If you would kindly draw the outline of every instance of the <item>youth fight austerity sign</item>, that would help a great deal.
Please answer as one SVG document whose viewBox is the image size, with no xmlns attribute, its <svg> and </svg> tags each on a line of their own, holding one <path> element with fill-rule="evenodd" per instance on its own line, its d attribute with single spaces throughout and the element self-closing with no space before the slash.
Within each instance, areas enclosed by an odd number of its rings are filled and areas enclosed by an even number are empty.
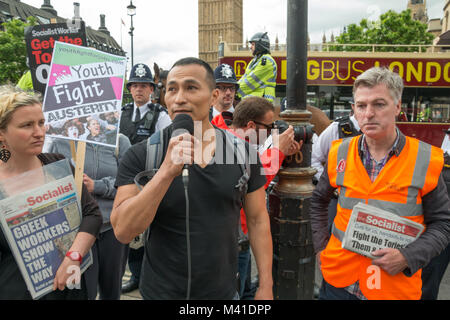
<svg viewBox="0 0 450 320">
<path fill-rule="evenodd" d="M 48 83 L 44 98 L 43 109 L 49 134 L 55 137 L 88 142 L 112 146 L 116 146 L 122 100 L 126 63 L 126 58 L 110 54 L 93 49 L 55 41 L 53 56 Z M 76 128 L 76 134 L 73 133 Z"/>
</svg>

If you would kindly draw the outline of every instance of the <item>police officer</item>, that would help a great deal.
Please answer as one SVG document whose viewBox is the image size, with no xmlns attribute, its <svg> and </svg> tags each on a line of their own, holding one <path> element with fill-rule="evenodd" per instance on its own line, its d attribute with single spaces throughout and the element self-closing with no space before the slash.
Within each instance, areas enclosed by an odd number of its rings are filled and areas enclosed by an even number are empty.
<svg viewBox="0 0 450 320">
<path fill-rule="evenodd" d="M 239 81 L 239 89 L 238 93 L 239 97 L 244 98 L 251 96 L 257 96 L 266 98 L 273 103 L 275 98 L 275 90 L 277 75 L 277 64 L 270 54 L 270 41 L 267 32 L 258 32 L 250 40 L 252 53 L 254 57 L 247 67 L 244 75 Z"/>
<path fill-rule="evenodd" d="M 349 116 L 345 116 L 337 119 L 326 128 L 319 136 L 317 140 L 312 147 L 312 151 L 311 166 L 318 170 L 314 177 L 318 181 L 323 171 L 323 166 L 327 159 L 329 150 L 333 141 L 339 139 L 347 137 L 352 137 L 360 134 L 360 129 L 357 121 L 353 115 Z"/>
<path fill-rule="evenodd" d="M 128 137 L 131 143 L 135 144 L 148 138 L 156 131 L 160 130 L 168 126 L 172 122 L 166 110 L 160 105 L 156 103 L 151 103 L 150 97 L 156 87 L 149 67 L 144 64 L 140 63 L 133 66 L 130 75 L 127 87 L 133 98 L 133 103 L 126 104 L 122 109 L 122 113 L 120 123 L 120 132 Z"/>
<path fill-rule="evenodd" d="M 122 109 L 120 124 L 120 132 L 128 137 L 132 145 L 147 139 L 156 131 L 161 130 L 171 124 L 171 120 L 165 108 L 156 103 L 152 103 L 150 98 L 155 88 L 155 84 L 149 67 L 144 64 L 140 63 L 133 66 L 130 75 L 127 87 L 133 98 L 133 103 L 126 104 Z M 129 248 L 128 263 L 131 274 L 130 280 L 122 284 L 122 293 L 126 293 L 134 290 L 138 288 L 141 267 L 143 255 L 143 246 L 137 249 Z"/>
<path fill-rule="evenodd" d="M 221 64 L 214 70 L 214 74 L 216 82 L 216 87 L 219 91 L 219 95 L 214 105 L 212 106 L 210 114 L 210 120 L 215 117 L 219 114 L 225 111 L 232 113 L 234 112 L 234 105 L 236 90 L 239 88 L 235 73 L 231 66 L 227 64 Z"/>
</svg>

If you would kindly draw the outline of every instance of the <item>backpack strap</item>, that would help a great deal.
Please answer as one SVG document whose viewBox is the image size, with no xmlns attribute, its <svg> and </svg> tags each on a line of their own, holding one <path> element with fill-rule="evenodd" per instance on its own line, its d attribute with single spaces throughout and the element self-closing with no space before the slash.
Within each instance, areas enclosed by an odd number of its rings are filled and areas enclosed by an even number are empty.
<svg viewBox="0 0 450 320">
<path fill-rule="evenodd" d="M 135 176 L 134 181 L 138 188 L 142 190 L 143 186 L 139 182 L 141 178 L 146 177 L 151 178 L 155 175 L 159 168 L 163 160 L 164 138 L 164 133 L 160 130 L 151 135 L 147 140 L 146 147 L 147 152 L 146 155 L 146 161 L 145 170 L 139 173 Z"/>
<path fill-rule="evenodd" d="M 143 187 L 139 182 L 141 178 L 146 177 L 150 180 L 157 172 L 163 160 L 165 145 L 169 140 L 171 132 L 167 127 L 154 133 L 147 139 L 146 146 L 147 153 L 146 154 L 146 159 L 145 170 L 139 173 L 135 176 L 134 181 L 136 185 L 139 189 L 141 191 Z M 139 235 L 130 243 L 130 247 L 134 249 L 138 249 L 143 246 L 145 242 L 149 239 L 149 235 L 151 231 L 151 224 L 143 233 Z"/>
<path fill-rule="evenodd" d="M 245 201 L 245 197 L 247 193 L 248 189 L 248 181 L 249 181 L 251 172 L 250 168 L 249 160 L 251 157 L 251 147 L 249 144 L 249 149 L 247 153 L 245 141 L 239 138 L 227 131 L 219 129 L 221 131 L 225 133 L 226 152 L 233 152 L 236 156 L 237 163 L 240 165 L 242 175 L 239 179 L 237 184 L 238 185 L 234 186 L 240 190 L 241 201 L 241 205 L 243 208 Z M 247 248 L 249 239 L 248 234 L 244 234 L 240 223 L 239 221 L 238 230 L 238 237 L 239 249 L 243 250 Z M 257 153 L 256 148 L 255 150 L 255 156 Z"/>
<path fill-rule="evenodd" d="M 144 186 L 139 183 L 140 179 L 146 177 L 150 180 L 156 173 L 161 164 L 163 159 L 164 147 L 164 134 L 163 130 L 160 130 L 151 135 L 147 140 L 146 145 L 147 152 L 146 157 L 146 161 L 145 170 L 139 173 L 135 176 L 134 181 L 136 185 L 141 192 Z M 144 246 L 145 242 L 149 237 L 151 226 L 142 233 L 133 239 L 129 246 L 134 249 L 138 249 Z"/>
<path fill-rule="evenodd" d="M 241 169 L 242 176 L 239 178 L 238 182 L 235 187 L 240 190 L 241 194 L 241 202 L 243 207 L 245 201 L 245 197 L 247 193 L 248 187 L 248 182 L 251 174 L 249 161 L 251 154 L 250 149 L 247 153 L 245 142 L 231 133 L 221 129 L 217 129 L 225 135 L 226 150 L 226 154 L 234 154 L 239 165 Z M 256 149 L 255 154 L 256 156 Z"/>
</svg>

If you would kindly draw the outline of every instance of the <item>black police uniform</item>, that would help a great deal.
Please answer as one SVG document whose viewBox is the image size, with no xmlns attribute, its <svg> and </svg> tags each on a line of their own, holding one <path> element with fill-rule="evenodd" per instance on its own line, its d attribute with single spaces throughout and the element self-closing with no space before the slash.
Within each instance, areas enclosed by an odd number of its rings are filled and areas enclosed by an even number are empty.
<svg viewBox="0 0 450 320">
<path fill-rule="evenodd" d="M 146 139 L 154 133 L 157 121 L 161 112 L 167 112 L 161 105 L 152 103 L 150 101 L 147 103 L 148 111 L 138 122 L 133 121 L 134 103 L 129 103 L 122 107 L 122 111 L 120 123 L 120 132 L 128 137 L 132 145 L 133 145 Z M 127 84 L 127 89 L 130 90 L 130 86 L 134 83 L 150 83 L 155 89 L 155 85 L 150 68 L 146 65 L 142 63 L 137 63 L 131 70 L 129 80 Z"/>
<path fill-rule="evenodd" d="M 334 121 L 338 122 L 338 130 L 339 138 L 341 139 L 347 137 L 351 137 L 356 136 L 361 134 L 361 131 L 356 129 L 353 123 L 350 118 L 350 116 L 345 116 L 337 119 Z"/>
<path fill-rule="evenodd" d="M 122 111 L 120 123 L 120 132 L 128 137 L 132 145 L 133 145 L 146 139 L 154 133 L 157 121 L 161 112 L 168 113 L 161 105 L 154 103 L 149 102 L 147 106 L 149 110 L 138 122 L 134 122 L 132 118 L 134 109 L 134 103 L 129 103 L 122 107 Z"/>
</svg>

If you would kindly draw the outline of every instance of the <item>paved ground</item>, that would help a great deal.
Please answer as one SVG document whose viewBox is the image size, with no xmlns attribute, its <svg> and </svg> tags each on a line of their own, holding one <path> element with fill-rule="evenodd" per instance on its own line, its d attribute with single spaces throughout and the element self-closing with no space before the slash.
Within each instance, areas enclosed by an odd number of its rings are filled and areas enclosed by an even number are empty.
<svg viewBox="0 0 450 320">
<path fill-rule="evenodd" d="M 440 290 L 438 298 L 438 300 L 450 300 L 450 268 L 447 267 L 447 270 L 444 276 L 440 286 Z M 129 293 L 121 295 L 121 300 L 141 300 L 142 298 L 138 290 L 135 290 Z M 252 275 L 253 277 L 256 273 L 255 262 L 253 258 L 252 263 Z M 130 276 L 130 274 L 128 270 L 127 270 L 124 276 L 124 280 L 128 280 Z M 320 282 L 320 277 L 316 275 L 316 282 Z"/>
</svg>

